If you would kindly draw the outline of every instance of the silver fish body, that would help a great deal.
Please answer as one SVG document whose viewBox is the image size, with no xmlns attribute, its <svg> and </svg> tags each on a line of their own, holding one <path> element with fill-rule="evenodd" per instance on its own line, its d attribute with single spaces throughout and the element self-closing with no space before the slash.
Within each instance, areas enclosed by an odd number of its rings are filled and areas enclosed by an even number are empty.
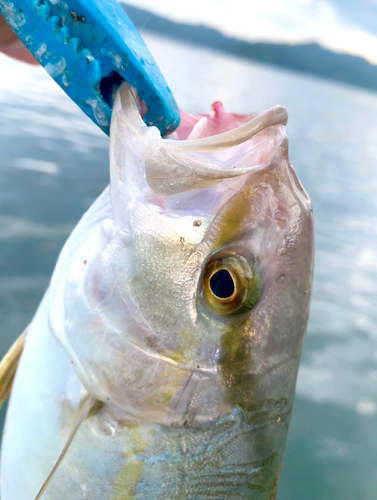
<svg viewBox="0 0 377 500">
<path fill-rule="evenodd" d="M 199 121 L 189 141 L 162 140 L 156 130 L 143 126 L 130 88 L 122 85 L 114 106 L 111 136 L 111 184 L 86 213 L 63 248 L 49 288 L 32 323 L 13 388 L 2 446 L 2 500 L 33 500 L 68 437 L 88 392 L 101 402 L 83 423 L 67 454 L 43 497 L 47 500 L 75 499 L 106 500 L 150 499 L 179 500 L 243 499 L 274 500 L 285 448 L 294 395 L 296 377 L 309 310 L 313 262 L 313 222 L 310 202 L 288 159 L 288 145 L 279 108 L 217 141 L 202 137 L 207 122 Z"/>
</svg>

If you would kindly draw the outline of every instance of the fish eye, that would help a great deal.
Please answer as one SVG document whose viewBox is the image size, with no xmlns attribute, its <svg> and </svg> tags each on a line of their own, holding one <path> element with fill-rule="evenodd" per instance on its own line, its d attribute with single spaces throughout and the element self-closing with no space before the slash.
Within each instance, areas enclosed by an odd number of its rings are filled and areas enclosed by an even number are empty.
<svg viewBox="0 0 377 500">
<path fill-rule="evenodd" d="M 260 296 L 262 288 L 261 280 L 259 275 L 256 271 L 249 263 L 245 257 L 234 255 L 228 255 L 208 261 L 203 274 L 203 297 L 206 304 L 212 311 L 220 315 L 230 315 L 248 311 L 254 307 Z"/>
<path fill-rule="evenodd" d="M 233 294 L 235 290 L 235 285 L 232 276 L 227 269 L 222 269 L 217 271 L 211 276 L 209 284 L 210 284 L 210 288 L 213 294 L 217 297 L 221 299 L 225 299 L 230 298 Z"/>
</svg>

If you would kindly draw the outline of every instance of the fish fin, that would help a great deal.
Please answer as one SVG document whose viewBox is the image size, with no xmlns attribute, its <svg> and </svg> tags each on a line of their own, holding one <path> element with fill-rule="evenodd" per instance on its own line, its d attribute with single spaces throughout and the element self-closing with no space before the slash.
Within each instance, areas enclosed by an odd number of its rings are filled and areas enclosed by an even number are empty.
<svg viewBox="0 0 377 500">
<path fill-rule="evenodd" d="M 28 328 L 28 326 L 21 335 L 17 339 L 3 358 L 0 363 L 0 409 L 9 396 L 11 391 L 14 378 L 24 347 Z"/>
<path fill-rule="evenodd" d="M 80 427 L 83 422 L 98 403 L 98 400 L 94 396 L 88 395 L 84 402 L 82 406 L 77 420 L 69 435 L 67 440 L 62 450 L 54 464 L 48 476 L 39 491 L 34 500 L 40 500 L 45 491 L 50 483 L 63 460 L 68 451 L 70 446 Z"/>
</svg>

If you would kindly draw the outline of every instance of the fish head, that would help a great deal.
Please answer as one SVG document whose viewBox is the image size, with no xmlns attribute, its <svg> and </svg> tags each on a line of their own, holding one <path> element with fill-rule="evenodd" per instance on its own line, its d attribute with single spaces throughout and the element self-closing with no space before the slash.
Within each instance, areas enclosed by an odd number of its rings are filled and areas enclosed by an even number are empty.
<svg viewBox="0 0 377 500">
<path fill-rule="evenodd" d="M 188 140 L 162 139 L 157 129 L 143 125 L 131 88 L 124 84 L 118 92 L 113 109 L 110 153 L 111 187 L 92 207 L 76 229 L 61 256 L 52 283 L 53 305 L 50 316 L 52 330 L 67 352 L 81 380 L 89 392 L 108 405 L 119 418 L 135 418 L 170 425 L 203 425 L 230 414 L 236 406 L 246 412 L 267 412 L 274 417 L 291 410 L 297 371 L 308 316 L 313 264 L 313 225 L 311 204 L 290 163 L 284 126 L 286 116 L 284 108 L 276 108 L 251 120 L 239 118 L 237 128 L 212 136 L 214 124 L 205 116 L 196 121 Z"/>
</svg>

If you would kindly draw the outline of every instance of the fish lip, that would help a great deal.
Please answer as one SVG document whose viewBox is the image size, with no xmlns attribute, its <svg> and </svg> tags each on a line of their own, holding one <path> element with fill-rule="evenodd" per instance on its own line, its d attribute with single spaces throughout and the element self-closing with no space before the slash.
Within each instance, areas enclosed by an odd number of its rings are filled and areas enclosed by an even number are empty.
<svg viewBox="0 0 377 500">
<path fill-rule="evenodd" d="M 313 213 L 313 206 L 310 198 L 308 194 L 300 180 L 291 162 L 290 161 L 287 169 L 290 181 L 293 189 L 305 207 L 307 207 Z"/>
<path fill-rule="evenodd" d="M 219 151 L 239 145 L 254 137 L 267 128 L 278 125 L 286 126 L 288 119 L 288 112 L 285 107 L 278 105 L 266 111 L 260 113 L 248 122 L 233 129 L 206 137 L 192 140 L 188 139 L 179 141 L 166 139 L 164 143 L 166 149 L 181 152 L 208 152 Z"/>
</svg>

